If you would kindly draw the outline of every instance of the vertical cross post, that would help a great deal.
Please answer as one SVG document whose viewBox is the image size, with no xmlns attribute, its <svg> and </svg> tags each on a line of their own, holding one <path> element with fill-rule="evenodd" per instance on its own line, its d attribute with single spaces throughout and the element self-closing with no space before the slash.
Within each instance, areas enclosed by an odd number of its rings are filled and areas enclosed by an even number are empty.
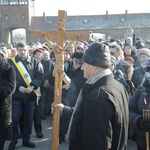
<svg viewBox="0 0 150 150">
<path fill-rule="evenodd" d="M 67 50 L 75 40 L 88 40 L 90 36 L 88 35 L 90 34 L 82 34 L 67 32 L 65 32 L 65 26 L 67 14 L 65 11 L 61 10 L 59 10 L 58 13 L 58 23 L 57 32 L 51 31 L 53 32 L 43 31 L 32 31 L 32 36 L 37 37 L 41 37 L 45 39 L 47 43 L 52 49 L 54 52 L 54 53 L 56 60 L 54 67 L 53 74 L 55 78 L 54 97 L 54 104 L 58 104 L 61 103 L 62 95 L 62 80 L 64 73 L 64 51 Z M 56 108 L 53 115 L 53 120 L 52 139 L 52 150 L 58 150 L 59 144 L 59 133 L 60 115 L 60 110 L 57 108 Z M 50 41 L 47 39 L 50 38 L 57 39 L 57 44 L 55 45 Z M 64 42 L 65 38 L 67 40 L 72 40 L 65 48 L 64 46 Z"/>
</svg>

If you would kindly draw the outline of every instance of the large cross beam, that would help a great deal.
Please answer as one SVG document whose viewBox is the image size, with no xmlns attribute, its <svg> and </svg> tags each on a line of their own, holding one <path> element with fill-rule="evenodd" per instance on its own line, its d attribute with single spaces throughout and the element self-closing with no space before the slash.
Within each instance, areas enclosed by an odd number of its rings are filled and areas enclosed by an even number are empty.
<svg viewBox="0 0 150 150">
<path fill-rule="evenodd" d="M 53 74 L 55 78 L 54 98 L 54 104 L 58 104 L 61 103 L 62 95 L 62 80 L 64 72 L 64 51 L 68 48 L 69 48 L 72 43 L 76 40 L 88 40 L 89 38 L 89 34 L 82 34 L 67 32 L 65 32 L 65 26 L 67 14 L 64 10 L 59 10 L 58 13 L 58 25 L 57 30 L 56 32 L 40 31 L 32 31 L 32 36 L 35 37 L 40 37 L 44 38 L 49 46 L 53 49 L 56 60 L 54 67 Z M 52 139 L 52 150 L 58 150 L 59 144 L 59 132 L 60 114 L 60 110 L 57 108 L 56 108 L 53 115 L 53 120 Z M 58 44 L 54 45 L 53 44 L 48 38 L 56 39 Z M 65 48 L 64 46 L 64 40 L 72 40 Z"/>
</svg>

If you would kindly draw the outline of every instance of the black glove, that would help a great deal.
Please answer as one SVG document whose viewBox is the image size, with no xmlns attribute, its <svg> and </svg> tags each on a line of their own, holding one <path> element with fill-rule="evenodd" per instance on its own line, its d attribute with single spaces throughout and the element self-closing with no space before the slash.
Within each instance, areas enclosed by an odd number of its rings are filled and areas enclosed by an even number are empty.
<svg viewBox="0 0 150 150">
<path fill-rule="evenodd" d="M 139 127 L 142 131 L 149 132 L 150 132 L 150 119 L 143 119 L 145 120 L 141 119 L 140 119 L 138 123 Z"/>
</svg>

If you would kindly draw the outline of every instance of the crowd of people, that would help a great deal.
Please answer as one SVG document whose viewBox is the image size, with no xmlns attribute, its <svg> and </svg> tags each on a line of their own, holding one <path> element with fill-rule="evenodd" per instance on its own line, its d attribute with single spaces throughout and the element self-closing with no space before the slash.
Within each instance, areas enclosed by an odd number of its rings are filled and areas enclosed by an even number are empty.
<svg viewBox="0 0 150 150">
<path fill-rule="evenodd" d="M 62 91 L 62 103 L 53 105 L 54 97 L 54 79 L 53 72 L 55 65 L 55 57 L 53 49 L 45 43 L 31 43 L 27 44 L 20 42 L 14 47 L 10 44 L 1 43 L 0 48 L 0 96 L 0 121 L 0 136 L 0 149 L 3 149 L 5 141 L 10 139 L 9 150 L 14 150 L 17 144 L 19 138 L 22 138 L 22 145 L 33 149 L 36 145 L 31 141 L 30 137 L 32 133 L 32 123 L 33 121 L 35 131 L 37 138 L 43 138 L 42 125 L 42 120 L 55 111 L 55 107 L 59 108 L 61 112 L 60 123 L 59 140 L 60 144 L 69 138 L 69 150 L 89 150 L 93 149 L 114 150 L 127 150 L 127 139 L 136 141 L 138 150 L 146 150 L 146 138 L 145 133 L 150 131 L 150 118 L 143 118 L 143 110 L 150 109 L 149 99 L 150 89 L 150 42 L 147 40 L 143 41 L 140 37 L 137 37 L 134 44 L 131 37 L 130 37 L 122 41 L 112 39 L 105 41 L 96 41 L 92 40 L 86 41 L 75 41 L 64 53 L 64 75 L 70 81 L 68 82 L 63 78 Z M 70 42 L 66 41 L 64 47 Z"/>
</svg>

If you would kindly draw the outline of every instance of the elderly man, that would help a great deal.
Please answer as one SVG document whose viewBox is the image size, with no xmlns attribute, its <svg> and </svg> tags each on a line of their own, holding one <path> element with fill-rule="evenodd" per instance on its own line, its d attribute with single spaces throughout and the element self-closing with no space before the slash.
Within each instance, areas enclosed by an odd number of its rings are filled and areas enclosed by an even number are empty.
<svg viewBox="0 0 150 150">
<path fill-rule="evenodd" d="M 127 150 L 128 128 L 128 121 L 129 117 L 128 106 L 128 95 L 123 86 L 119 82 L 115 80 L 111 71 L 109 68 L 111 65 L 111 60 L 109 48 L 107 46 L 100 43 L 95 43 L 89 47 L 86 51 L 83 57 L 84 62 L 81 68 L 83 71 L 84 76 L 87 80 L 79 94 L 71 119 L 68 130 L 69 146 L 69 150 Z M 53 106 L 63 108 L 63 111 L 68 111 L 70 108 L 61 104 Z"/>
</svg>

